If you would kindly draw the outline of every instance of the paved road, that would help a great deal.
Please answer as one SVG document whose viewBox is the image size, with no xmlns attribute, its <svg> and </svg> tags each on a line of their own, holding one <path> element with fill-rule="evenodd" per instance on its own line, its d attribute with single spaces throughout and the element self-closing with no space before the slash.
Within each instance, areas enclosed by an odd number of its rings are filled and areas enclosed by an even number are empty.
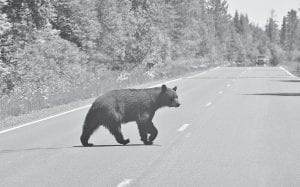
<svg viewBox="0 0 300 187">
<path fill-rule="evenodd" d="M 91 141 L 97 146 L 85 148 L 80 146 L 79 138 L 83 120 L 88 109 L 83 109 L 36 124 L 0 134 L 0 186 L 129 186 L 260 186 L 300 186 L 300 80 L 292 77 L 280 68 L 258 67 L 245 68 L 241 67 L 237 68 L 222 67 L 197 76 L 184 78 L 167 84 L 170 86 L 177 85 L 181 107 L 174 109 L 165 108 L 157 112 L 154 121 L 159 130 L 159 134 L 154 146 L 145 146 L 140 143 L 136 124 L 130 123 L 123 126 L 124 136 L 130 138 L 131 144 L 127 146 L 119 146 L 108 132 L 104 129 L 100 129 L 92 136 Z"/>
</svg>

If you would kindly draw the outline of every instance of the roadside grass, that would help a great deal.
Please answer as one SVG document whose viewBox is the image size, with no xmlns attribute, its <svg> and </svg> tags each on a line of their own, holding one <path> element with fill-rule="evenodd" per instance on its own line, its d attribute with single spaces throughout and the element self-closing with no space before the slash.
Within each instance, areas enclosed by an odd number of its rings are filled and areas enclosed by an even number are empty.
<svg viewBox="0 0 300 187">
<path fill-rule="evenodd" d="M 284 68 L 285 66 L 286 68 L 287 69 L 294 75 L 298 77 L 300 77 L 300 62 L 294 61 L 290 61 L 292 62 L 287 62 L 283 64 Z"/>
<path fill-rule="evenodd" d="M 93 78 L 81 84 L 75 85 L 68 89 L 45 96 L 43 93 L 35 92 L 30 99 L 16 94 L 9 97 L 2 97 L 0 100 L 0 129 L 11 127 L 16 125 L 45 117 L 78 107 L 90 104 L 94 99 L 96 97 L 103 93 L 113 89 L 133 87 L 140 85 L 141 88 L 147 84 L 182 76 L 186 74 L 202 71 L 220 64 L 210 63 L 208 59 L 189 59 L 187 60 L 179 60 L 161 65 L 157 65 L 152 68 L 147 70 L 143 67 L 138 67 L 129 72 L 108 72 L 103 76 L 99 78 Z"/>
</svg>

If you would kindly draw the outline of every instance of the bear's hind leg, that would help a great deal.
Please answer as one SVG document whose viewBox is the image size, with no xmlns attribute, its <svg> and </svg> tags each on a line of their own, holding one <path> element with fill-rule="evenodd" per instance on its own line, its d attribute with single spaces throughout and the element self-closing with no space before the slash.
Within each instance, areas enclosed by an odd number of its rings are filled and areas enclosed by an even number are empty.
<svg viewBox="0 0 300 187">
<path fill-rule="evenodd" d="M 99 121 L 96 117 L 90 116 L 88 119 L 87 117 L 83 126 L 82 134 L 80 138 L 81 142 L 83 146 L 93 146 L 93 144 L 92 143 L 88 143 L 88 141 L 90 137 L 96 129 L 98 129 L 100 125 Z"/>
<path fill-rule="evenodd" d="M 93 133 L 99 126 L 95 125 L 93 126 L 89 126 L 85 125 L 83 128 L 83 131 L 81 136 L 80 139 L 83 146 L 93 146 L 93 144 L 92 143 L 88 143 L 88 141 L 90 137 Z"/>
<path fill-rule="evenodd" d="M 108 128 L 110 132 L 115 138 L 118 143 L 125 145 L 129 143 L 131 141 L 128 139 L 124 139 L 123 135 L 121 131 L 121 124 L 117 124 L 119 125 L 112 125 Z"/>
</svg>

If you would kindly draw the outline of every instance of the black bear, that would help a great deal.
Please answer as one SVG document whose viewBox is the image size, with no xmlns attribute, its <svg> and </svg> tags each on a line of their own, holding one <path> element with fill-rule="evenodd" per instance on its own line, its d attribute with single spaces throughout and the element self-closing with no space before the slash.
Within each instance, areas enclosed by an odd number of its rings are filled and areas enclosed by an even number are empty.
<svg viewBox="0 0 300 187">
<path fill-rule="evenodd" d="M 87 142 L 88 141 L 93 132 L 101 125 L 107 128 L 114 137 L 118 143 L 125 145 L 129 143 L 129 139 L 124 139 L 121 129 L 121 124 L 132 121 L 136 121 L 141 139 L 145 145 L 153 145 L 153 140 L 157 137 L 158 132 L 152 121 L 154 115 L 157 110 L 165 106 L 172 107 L 179 107 L 180 105 L 176 91 L 177 87 L 171 89 L 166 87 L 166 85 L 162 85 L 161 87 L 142 89 L 123 89 L 111 91 L 97 98 L 93 103 L 86 116 L 83 127 L 82 134 L 80 138 L 83 146 L 93 146 L 93 144 Z"/>
</svg>

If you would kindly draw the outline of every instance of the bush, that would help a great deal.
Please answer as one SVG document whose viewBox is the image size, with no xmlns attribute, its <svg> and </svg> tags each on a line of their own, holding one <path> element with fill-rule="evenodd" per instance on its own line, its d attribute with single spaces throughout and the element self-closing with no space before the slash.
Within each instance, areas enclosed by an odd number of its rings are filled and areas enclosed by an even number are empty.
<svg viewBox="0 0 300 187">
<path fill-rule="evenodd" d="M 75 87 L 87 81 L 91 76 L 86 69 L 87 57 L 85 53 L 81 51 L 75 46 L 69 42 L 58 37 L 56 32 L 52 30 L 47 31 L 43 30 L 35 33 L 35 39 L 22 48 L 17 50 L 14 54 L 14 56 L 17 62 L 14 68 L 11 68 L 9 72 L 0 73 L 2 78 L 15 76 L 14 78 L 9 79 L 14 86 L 10 88 L 9 92 L 3 92 L 5 90 L 9 89 L 7 86 L 2 88 L 2 94 L 0 97 L 1 109 L 7 111 L 1 111 L 1 114 L 6 113 L 17 115 L 21 113 L 25 113 L 29 111 L 49 106 L 49 98 L 53 98 L 54 94 L 56 97 L 58 93 L 64 93 L 68 92 Z M 57 100 L 61 99 L 58 95 Z M 4 99 L 9 96 L 8 100 Z"/>
<path fill-rule="evenodd" d="M 284 52 L 280 47 L 276 45 L 272 45 L 270 48 L 271 57 L 270 60 L 270 65 L 275 66 L 276 66 L 280 63 L 282 63 L 284 56 Z"/>
<path fill-rule="evenodd" d="M 298 62 L 299 64 L 300 62 L 300 51 L 295 51 L 293 55 L 294 57 L 294 61 Z"/>
</svg>

